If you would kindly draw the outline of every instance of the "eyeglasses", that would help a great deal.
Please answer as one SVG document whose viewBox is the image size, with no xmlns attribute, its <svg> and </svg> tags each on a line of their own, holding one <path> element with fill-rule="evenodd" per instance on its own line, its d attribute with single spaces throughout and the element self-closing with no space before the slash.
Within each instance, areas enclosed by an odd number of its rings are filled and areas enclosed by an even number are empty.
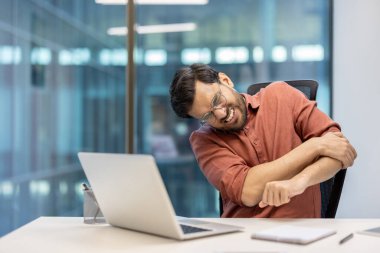
<svg viewBox="0 0 380 253">
<path fill-rule="evenodd" d="M 226 97 L 222 94 L 220 86 L 220 84 L 218 84 L 219 91 L 218 89 L 218 91 L 214 96 L 211 101 L 211 110 L 203 115 L 199 120 L 202 126 L 207 123 L 213 123 L 215 119 L 214 111 L 225 108 L 227 103 L 227 101 Z"/>
</svg>

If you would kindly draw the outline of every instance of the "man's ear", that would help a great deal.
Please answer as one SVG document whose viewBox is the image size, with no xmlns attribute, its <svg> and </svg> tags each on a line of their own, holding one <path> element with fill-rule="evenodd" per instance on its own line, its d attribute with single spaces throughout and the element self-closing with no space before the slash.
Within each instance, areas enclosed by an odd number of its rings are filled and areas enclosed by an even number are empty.
<svg viewBox="0 0 380 253">
<path fill-rule="evenodd" d="M 221 83 L 226 85 L 233 89 L 234 87 L 234 85 L 232 81 L 225 73 L 221 72 L 218 73 L 219 80 Z"/>
</svg>

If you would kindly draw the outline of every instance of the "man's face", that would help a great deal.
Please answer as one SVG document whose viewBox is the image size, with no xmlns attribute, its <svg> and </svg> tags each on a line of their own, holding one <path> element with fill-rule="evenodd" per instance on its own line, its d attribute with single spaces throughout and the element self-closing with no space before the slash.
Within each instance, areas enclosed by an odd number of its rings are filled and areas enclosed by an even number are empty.
<svg viewBox="0 0 380 253">
<path fill-rule="evenodd" d="M 195 89 L 195 95 L 193 104 L 191 110 L 189 111 L 189 115 L 201 121 L 201 123 L 210 125 L 217 129 L 228 131 L 237 131 L 242 129 L 246 122 L 246 108 L 244 98 L 231 87 L 232 86 L 229 80 L 223 79 L 222 78 L 221 83 L 206 84 L 196 80 Z"/>
</svg>

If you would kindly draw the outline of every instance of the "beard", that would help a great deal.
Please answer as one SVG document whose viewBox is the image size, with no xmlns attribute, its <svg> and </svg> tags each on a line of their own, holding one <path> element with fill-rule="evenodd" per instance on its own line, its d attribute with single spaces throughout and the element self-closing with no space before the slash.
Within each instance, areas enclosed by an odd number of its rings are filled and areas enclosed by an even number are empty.
<svg viewBox="0 0 380 253">
<path fill-rule="evenodd" d="M 228 132 L 237 132 L 242 130 L 246 124 L 247 120 L 247 111 L 244 96 L 236 92 L 235 99 L 236 97 L 237 104 L 231 104 L 227 105 L 227 110 L 229 110 L 232 108 L 236 111 L 240 111 L 241 115 L 242 115 L 240 119 L 237 123 L 236 125 L 225 128 L 223 127 L 219 129 Z"/>
</svg>

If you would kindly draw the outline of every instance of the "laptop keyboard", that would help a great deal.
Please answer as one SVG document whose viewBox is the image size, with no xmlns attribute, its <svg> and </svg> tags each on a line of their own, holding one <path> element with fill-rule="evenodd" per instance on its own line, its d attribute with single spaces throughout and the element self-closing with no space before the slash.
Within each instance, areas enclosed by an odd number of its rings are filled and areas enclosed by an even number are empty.
<svg viewBox="0 0 380 253">
<path fill-rule="evenodd" d="M 184 232 L 184 234 L 194 233 L 199 232 L 208 231 L 212 231 L 209 229 L 205 229 L 197 227 L 190 226 L 186 225 L 180 224 L 181 227 L 183 232 Z"/>
</svg>

